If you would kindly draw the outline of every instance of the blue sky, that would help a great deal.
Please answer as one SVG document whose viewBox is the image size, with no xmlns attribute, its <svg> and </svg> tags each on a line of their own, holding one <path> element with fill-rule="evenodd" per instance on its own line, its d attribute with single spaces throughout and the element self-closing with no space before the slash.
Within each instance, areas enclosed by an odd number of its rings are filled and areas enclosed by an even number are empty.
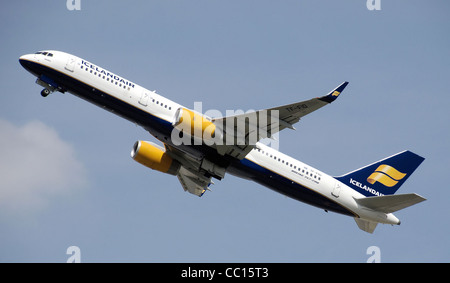
<svg viewBox="0 0 450 283">
<path fill-rule="evenodd" d="M 448 36 L 450 3 L 446 1 L 381 0 L 381 11 L 368 11 L 365 0 L 353 1 L 241 1 L 81 1 L 81 11 L 67 11 L 65 0 L 48 1 L 8 1 L 0 11 L 1 59 L 0 78 L 3 89 L 0 101 L 0 262 L 66 262 L 68 246 L 79 246 L 82 262 L 364 262 L 370 257 L 365 253 L 370 246 L 379 246 L 382 262 L 446 262 L 450 260 L 448 167 L 450 154 L 449 108 L 450 40 Z M 188 107 L 196 101 L 203 102 L 203 110 L 263 109 L 323 95 L 345 80 L 351 83 L 336 102 L 302 119 L 295 130 L 280 133 L 280 150 L 331 175 L 340 175 L 408 148 L 427 159 L 397 193 L 414 192 L 426 197 L 428 201 L 395 213 L 403 221 L 401 226 L 379 225 L 373 235 L 360 231 L 352 218 L 330 213 L 285 197 L 257 184 L 228 175 L 200 199 L 183 191 L 177 178 L 150 170 L 133 161 L 129 154 L 135 141 L 141 139 L 155 141 L 144 129 L 71 95 L 55 93 L 43 99 L 33 77 L 18 64 L 18 56 L 44 49 L 52 49 L 73 53 Z"/>
</svg>

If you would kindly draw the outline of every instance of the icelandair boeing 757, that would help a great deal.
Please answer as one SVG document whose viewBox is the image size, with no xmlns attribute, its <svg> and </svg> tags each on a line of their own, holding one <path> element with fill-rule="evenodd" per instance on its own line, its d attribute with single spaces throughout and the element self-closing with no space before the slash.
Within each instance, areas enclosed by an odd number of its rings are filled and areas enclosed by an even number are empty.
<svg viewBox="0 0 450 283">
<path fill-rule="evenodd" d="M 409 151 L 404 151 L 338 177 L 333 177 L 261 143 L 261 139 L 269 137 L 286 128 L 294 129 L 293 125 L 302 117 L 336 100 L 349 82 L 344 82 L 326 95 L 300 102 L 248 113 L 214 119 L 185 107 L 86 60 L 64 52 L 47 50 L 21 56 L 19 60 L 21 65 L 37 78 L 36 83 L 44 87 L 40 95 L 45 97 L 56 91 L 63 93 L 68 92 L 73 94 L 141 126 L 165 145 L 163 147 L 147 141 L 137 141 L 132 148 L 131 157 L 136 161 L 152 169 L 177 176 L 184 190 L 201 197 L 213 182 L 212 178 L 221 180 L 227 173 L 256 182 L 282 194 L 320 208 L 353 217 L 359 228 L 372 234 L 378 223 L 400 225 L 400 220 L 391 213 L 426 200 L 415 193 L 394 194 L 425 159 Z"/>
</svg>

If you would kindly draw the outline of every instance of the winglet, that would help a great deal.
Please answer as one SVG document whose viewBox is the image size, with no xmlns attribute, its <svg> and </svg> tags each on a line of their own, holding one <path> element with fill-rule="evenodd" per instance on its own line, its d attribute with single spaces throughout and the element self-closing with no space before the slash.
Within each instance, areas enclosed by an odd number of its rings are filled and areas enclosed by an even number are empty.
<svg viewBox="0 0 450 283">
<path fill-rule="evenodd" d="M 345 88 L 348 84 L 348 82 L 346 81 L 340 85 L 325 96 L 319 98 L 319 100 L 329 103 L 330 103 L 337 99 L 337 98 L 340 94 Z"/>
</svg>

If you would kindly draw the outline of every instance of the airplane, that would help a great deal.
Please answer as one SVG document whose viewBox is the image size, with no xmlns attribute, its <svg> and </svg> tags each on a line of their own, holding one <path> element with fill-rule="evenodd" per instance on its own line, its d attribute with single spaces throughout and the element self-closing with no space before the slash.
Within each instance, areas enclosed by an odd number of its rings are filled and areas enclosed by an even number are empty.
<svg viewBox="0 0 450 283">
<path fill-rule="evenodd" d="M 226 173 L 258 183 L 286 196 L 322 209 L 353 217 L 360 229 L 369 233 L 373 233 L 378 223 L 396 225 L 400 225 L 400 220 L 392 213 L 421 202 L 427 199 L 415 193 L 395 194 L 400 187 L 418 167 L 423 162 L 424 158 L 410 151 L 406 150 L 341 176 L 331 176 L 264 144 L 261 140 L 274 138 L 274 134 L 286 128 L 295 129 L 293 125 L 298 122 L 302 117 L 335 101 L 349 83 L 344 82 L 325 95 L 307 100 L 277 107 L 222 117 L 212 118 L 181 105 L 84 59 L 64 52 L 52 50 L 45 50 L 30 54 L 23 55 L 19 59 L 20 64 L 33 75 L 37 77 L 36 83 L 43 87 L 41 94 L 44 98 L 53 92 L 70 93 L 124 118 L 142 127 L 163 144 L 162 146 L 149 141 L 138 140 L 131 149 L 131 156 L 134 160 L 147 167 L 160 172 L 177 176 L 184 190 L 197 196 L 202 196 L 213 183 L 212 178 L 219 180 L 223 179 Z"/>
</svg>

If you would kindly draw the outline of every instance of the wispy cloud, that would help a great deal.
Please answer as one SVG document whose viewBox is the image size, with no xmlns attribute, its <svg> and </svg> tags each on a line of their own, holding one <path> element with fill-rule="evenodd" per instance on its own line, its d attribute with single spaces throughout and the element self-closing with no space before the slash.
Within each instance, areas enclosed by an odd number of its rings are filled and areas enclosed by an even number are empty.
<svg viewBox="0 0 450 283">
<path fill-rule="evenodd" d="M 33 121 L 21 126 L 17 126 L 5 120 L 0 119 L 0 215 L 4 217 L 8 215 L 24 215 L 35 212 L 43 208 L 56 196 L 70 196 L 73 191 L 85 187 L 87 183 L 86 171 L 83 165 L 76 157 L 73 147 L 61 139 L 55 130 L 39 121 Z"/>
</svg>

